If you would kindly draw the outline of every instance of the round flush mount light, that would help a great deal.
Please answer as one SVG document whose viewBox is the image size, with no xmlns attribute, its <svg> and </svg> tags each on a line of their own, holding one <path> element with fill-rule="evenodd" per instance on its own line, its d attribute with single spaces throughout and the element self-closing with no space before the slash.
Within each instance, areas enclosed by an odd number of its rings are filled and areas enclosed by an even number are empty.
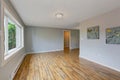
<svg viewBox="0 0 120 80">
<path fill-rule="evenodd" d="M 57 13 L 55 14 L 56 18 L 60 19 L 63 18 L 63 13 Z"/>
</svg>

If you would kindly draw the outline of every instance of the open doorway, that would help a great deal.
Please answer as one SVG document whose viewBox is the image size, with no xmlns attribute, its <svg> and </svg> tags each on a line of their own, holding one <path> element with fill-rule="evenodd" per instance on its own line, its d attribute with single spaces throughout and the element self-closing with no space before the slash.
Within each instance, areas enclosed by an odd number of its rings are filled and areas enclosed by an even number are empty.
<svg viewBox="0 0 120 80">
<path fill-rule="evenodd" d="M 64 50 L 69 50 L 70 48 L 70 32 L 71 31 L 67 30 L 65 31 L 64 32 Z"/>
<path fill-rule="evenodd" d="M 79 34 L 80 34 L 79 30 L 65 30 L 64 33 L 64 51 L 66 52 L 73 51 L 71 50 L 76 51 L 74 50 L 79 51 L 79 46 L 80 42 L 79 38 L 80 40 Z"/>
</svg>

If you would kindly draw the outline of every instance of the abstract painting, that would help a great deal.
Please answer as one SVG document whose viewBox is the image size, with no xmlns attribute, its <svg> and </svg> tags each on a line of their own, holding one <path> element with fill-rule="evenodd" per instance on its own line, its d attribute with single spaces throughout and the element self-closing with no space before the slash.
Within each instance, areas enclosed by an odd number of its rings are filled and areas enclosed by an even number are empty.
<svg viewBox="0 0 120 80">
<path fill-rule="evenodd" d="M 120 44 L 120 27 L 116 27 L 112 28 L 107 28 L 106 31 L 106 44 Z"/>
<path fill-rule="evenodd" d="M 99 39 L 99 26 L 95 26 L 93 27 L 89 27 L 87 30 L 87 38 L 90 39 Z"/>
</svg>

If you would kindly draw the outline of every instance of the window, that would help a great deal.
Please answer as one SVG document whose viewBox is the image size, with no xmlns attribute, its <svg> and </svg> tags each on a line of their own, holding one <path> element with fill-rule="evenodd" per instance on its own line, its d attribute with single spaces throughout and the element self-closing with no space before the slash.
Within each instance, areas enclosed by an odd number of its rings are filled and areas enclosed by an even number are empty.
<svg viewBox="0 0 120 80">
<path fill-rule="evenodd" d="M 5 56 L 8 56 L 13 54 L 17 51 L 23 47 L 23 27 L 17 23 L 15 19 L 12 17 L 11 16 L 11 15 L 6 14 L 4 17 L 4 27 L 5 41 Z"/>
</svg>

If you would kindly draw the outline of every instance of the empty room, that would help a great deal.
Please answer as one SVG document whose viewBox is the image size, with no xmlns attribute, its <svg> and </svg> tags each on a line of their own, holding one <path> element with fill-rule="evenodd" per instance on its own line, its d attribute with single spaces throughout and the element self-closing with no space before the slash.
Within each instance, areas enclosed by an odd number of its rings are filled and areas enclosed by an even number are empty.
<svg viewBox="0 0 120 80">
<path fill-rule="evenodd" d="M 0 80 L 120 80 L 120 0 L 0 0 Z"/>
</svg>

